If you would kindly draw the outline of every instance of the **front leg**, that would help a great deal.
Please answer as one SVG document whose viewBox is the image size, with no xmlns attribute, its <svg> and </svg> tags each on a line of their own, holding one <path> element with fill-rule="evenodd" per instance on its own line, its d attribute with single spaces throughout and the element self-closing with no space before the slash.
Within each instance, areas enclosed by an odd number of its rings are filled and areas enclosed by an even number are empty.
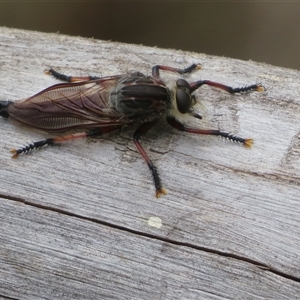
<svg viewBox="0 0 300 300">
<path fill-rule="evenodd" d="M 208 80 L 200 80 L 189 84 L 190 88 L 190 93 L 194 92 L 196 90 L 202 86 L 202 85 L 206 85 L 214 87 L 225 90 L 231 94 L 242 93 L 255 91 L 260 92 L 262 92 L 266 89 L 260 84 L 254 84 L 247 86 L 234 88 L 230 86 L 225 85 L 220 83 Z"/>
<path fill-rule="evenodd" d="M 218 130 L 206 129 L 198 129 L 190 128 L 186 127 L 178 121 L 173 117 L 167 117 L 167 120 L 170 125 L 178 130 L 183 131 L 185 131 L 191 133 L 200 134 L 211 135 L 220 136 L 234 142 L 241 143 L 247 148 L 251 148 L 253 144 L 253 139 L 246 139 L 224 132 Z"/>
</svg>

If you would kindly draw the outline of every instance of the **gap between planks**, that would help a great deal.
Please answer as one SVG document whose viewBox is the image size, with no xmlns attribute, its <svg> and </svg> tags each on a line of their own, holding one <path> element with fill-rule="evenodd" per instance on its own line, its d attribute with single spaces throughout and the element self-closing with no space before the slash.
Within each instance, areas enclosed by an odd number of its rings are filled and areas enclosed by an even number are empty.
<svg viewBox="0 0 300 300">
<path fill-rule="evenodd" d="M 252 264 L 261 269 L 266 271 L 296 282 L 300 282 L 300 278 L 292 276 L 274 268 L 268 266 L 257 261 L 241 256 L 228 253 L 221 251 L 210 249 L 206 247 L 197 246 L 190 243 L 186 243 L 178 241 L 172 239 L 164 238 L 155 235 L 132 229 L 111 223 L 105 221 L 101 221 L 97 219 L 83 216 L 69 212 L 65 210 L 55 208 L 43 205 L 36 204 L 29 201 L 24 200 L 20 198 L 7 196 L 0 194 L 0 197 L 13 201 L 19 202 L 30 206 L 62 214 L 68 216 L 91 222 L 129 233 L 143 237 L 167 243 L 179 246 L 190 248 L 195 250 L 202 251 L 213 254 L 238 260 L 243 262 Z"/>
</svg>

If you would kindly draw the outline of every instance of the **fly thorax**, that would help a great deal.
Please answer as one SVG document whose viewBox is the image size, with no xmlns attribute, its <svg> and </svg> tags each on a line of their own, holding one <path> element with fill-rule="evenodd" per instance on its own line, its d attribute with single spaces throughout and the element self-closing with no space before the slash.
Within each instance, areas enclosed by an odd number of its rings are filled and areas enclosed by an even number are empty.
<svg viewBox="0 0 300 300">
<path fill-rule="evenodd" d="M 151 77 L 147 77 L 140 73 L 134 73 L 134 74 L 125 76 L 120 79 L 114 88 L 111 93 L 111 102 L 117 111 L 127 116 L 136 117 L 147 115 L 151 117 L 152 115 L 157 117 L 165 111 L 170 98 L 168 90 L 162 81 Z"/>
</svg>

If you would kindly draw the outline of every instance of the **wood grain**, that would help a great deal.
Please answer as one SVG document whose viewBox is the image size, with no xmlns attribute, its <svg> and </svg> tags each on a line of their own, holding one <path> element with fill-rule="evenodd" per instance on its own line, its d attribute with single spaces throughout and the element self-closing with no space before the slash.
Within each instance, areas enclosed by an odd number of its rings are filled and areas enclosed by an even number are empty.
<svg viewBox="0 0 300 300">
<path fill-rule="evenodd" d="M 196 95 L 202 102 L 198 109 L 204 118 L 196 126 L 223 130 L 254 139 L 255 143 L 251 150 L 213 137 L 192 135 L 170 130 L 147 135 L 141 141 L 158 168 L 168 194 L 158 200 L 154 196 L 154 189 L 149 171 L 135 148 L 131 138 L 132 128 L 87 141 L 76 141 L 57 147 L 48 148 L 15 160 L 10 159 L 9 149 L 49 135 L 23 126 L 8 120 L 0 119 L 0 203 L 1 207 L 0 260 L 0 297 L 13 299 L 300 299 L 300 210 L 299 201 L 300 187 L 300 123 L 300 72 L 268 65 L 169 49 L 162 49 L 52 34 L 0 28 L 0 100 L 15 100 L 28 97 L 58 81 L 42 73 L 49 66 L 69 75 L 117 75 L 134 69 L 149 75 L 154 64 L 161 64 L 183 68 L 193 63 L 202 63 L 204 69 L 186 77 L 188 81 L 208 79 L 234 86 L 240 86 L 261 82 L 266 88 L 266 92 L 232 96 L 204 86 Z M 164 71 L 161 76 L 168 81 L 179 77 Z"/>
</svg>

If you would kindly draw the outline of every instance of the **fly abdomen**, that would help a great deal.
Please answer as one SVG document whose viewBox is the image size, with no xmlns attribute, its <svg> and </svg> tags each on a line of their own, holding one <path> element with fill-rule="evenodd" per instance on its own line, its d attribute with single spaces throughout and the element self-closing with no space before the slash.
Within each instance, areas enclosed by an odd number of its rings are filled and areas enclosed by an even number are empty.
<svg viewBox="0 0 300 300">
<path fill-rule="evenodd" d="M 12 102 L 10 101 L 0 101 L 0 116 L 6 118 L 10 117 L 9 116 L 8 108 L 9 106 Z"/>
</svg>

